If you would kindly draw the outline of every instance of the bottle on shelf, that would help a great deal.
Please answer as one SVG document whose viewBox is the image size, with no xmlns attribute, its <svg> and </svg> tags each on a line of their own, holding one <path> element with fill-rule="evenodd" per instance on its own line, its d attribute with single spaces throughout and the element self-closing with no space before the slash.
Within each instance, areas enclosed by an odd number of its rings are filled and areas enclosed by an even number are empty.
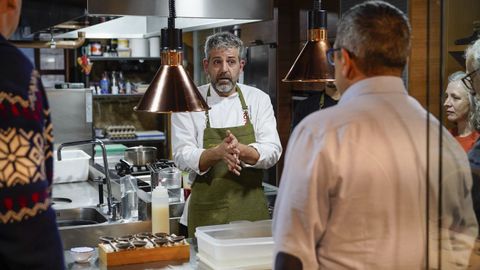
<svg viewBox="0 0 480 270">
<path fill-rule="evenodd" d="M 152 192 L 151 210 L 152 210 L 151 216 L 152 218 L 152 233 L 160 233 L 158 232 L 170 233 L 169 214 L 169 201 L 168 190 L 164 187 L 162 185 L 158 185 Z"/>
<path fill-rule="evenodd" d="M 121 71 L 119 71 L 118 76 L 118 83 L 119 93 L 124 94 L 126 93 L 125 84 L 124 75 L 123 77 L 123 72 Z"/>
<path fill-rule="evenodd" d="M 119 90 L 116 77 L 116 72 L 114 71 L 112 71 L 112 78 L 111 83 L 112 81 L 111 88 L 111 93 L 114 94 L 118 94 L 119 92 Z"/>
<path fill-rule="evenodd" d="M 125 84 L 125 94 L 132 94 L 132 86 L 130 82 L 130 81 L 127 80 Z"/>
<path fill-rule="evenodd" d="M 100 94 L 108 94 L 109 92 L 109 82 L 107 72 L 104 72 L 100 81 Z"/>
<path fill-rule="evenodd" d="M 115 57 L 119 56 L 118 55 L 117 49 L 118 45 L 118 40 L 116 39 L 111 39 L 110 42 L 110 46 L 111 50 L 110 52 L 110 56 Z"/>
</svg>

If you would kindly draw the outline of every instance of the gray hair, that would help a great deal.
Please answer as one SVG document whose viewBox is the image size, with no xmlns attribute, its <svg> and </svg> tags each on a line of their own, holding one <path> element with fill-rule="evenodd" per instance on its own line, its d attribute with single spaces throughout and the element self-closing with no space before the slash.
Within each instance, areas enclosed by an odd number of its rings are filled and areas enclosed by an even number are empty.
<svg viewBox="0 0 480 270">
<path fill-rule="evenodd" d="M 410 50 L 410 40 L 411 28 L 407 18 L 404 13 L 392 5 L 382 1 L 367 1 L 353 7 L 342 16 L 337 29 L 337 35 L 334 48 L 343 48 L 348 51 L 358 64 L 358 68 L 367 76 L 378 75 L 386 69 L 397 69 L 404 70 Z"/>
<path fill-rule="evenodd" d="M 209 60 L 209 52 L 213 49 L 223 49 L 234 48 L 238 49 L 239 53 L 239 59 L 243 59 L 244 52 L 244 48 L 242 40 L 233 34 L 229 32 L 221 32 L 213 34 L 207 37 L 205 44 L 205 58 Z"/>
<path fill-rule="evenodd" d="M 468 95 L 469 107 L 468 120 L 470 124 L 475 130 L 479 130 L 480 128 L 480 115 L 480 100 L 471 94 L 471 93 L 465 86 L 461 81 L 461 79 L 465 77 L 466 73 L 462 71 L 457 71 L 453 73 L 448 77 L 448 82 L 450 83 L 455 82 L 459 82 L 461 85 L 462 89 L 466 91 Z"/>
<path fill-rule="evenodd" d="M 480 39 L 478 39 L 478 40 L 467 48 L 465 53 L 466 63 L 470 62 L 473 66 L 473 70 L 480 68 Z M 472 126 L 475 130 L 480 131 L 480 108 L 479 104 L 480 104 L 479 96 L 475 94 L 474 99 L 476 107 L 474 111 L 474 119 L 470 122 Z M 474 87 L 480 87 L 476 85 L 477 80 L 474 80 Z"/>
<path fill-rule="evenodd" d="M 467 61 L 473 61 L 472 64 L 473 64 L 473 68 L 476 69 L 480 68 L 480 39 L 478 39 L 475 43 L 471 45 L 467 48 L 465 53 L 465 57 Z"/>
</svg>

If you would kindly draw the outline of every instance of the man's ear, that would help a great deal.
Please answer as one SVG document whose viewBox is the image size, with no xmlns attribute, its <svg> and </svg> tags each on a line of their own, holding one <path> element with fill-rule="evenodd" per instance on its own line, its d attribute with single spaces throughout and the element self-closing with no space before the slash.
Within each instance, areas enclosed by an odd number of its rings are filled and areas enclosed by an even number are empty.
<svg viewBox="0 0 480 270">
<path fill-rule="evenodd" d="M 206 58 L 204 58 L 202 62 L 203 64 L 203 66 L 204 72 L 208 74 L 208 70 L 209 60 Z"/>
<path fill-rule="evenodd" d="M 352 64 L 353 66 L 352 60 L 349 53 L 344 49 L 342 48 L 340 51 L 341 54 L 340 61 L 342 64 L 341 68 L 341 72 L 344 77 L 348 79 L 350 74 L 351 74 Z"/>
<path fill-rule="evenodd" d="M 246 60 L 242 59 L 240 59 L 240 71 L 243 71 L 243 69 L 246 63 Z"/>
<path fill-rule="evenodd" d="M 344 49 L 341 50 L 342 56 L 341 60 L 342 62 L 342 74 L 346 79 L 350 80 L 354 80 L 358 78 L 358 76 L 364 76 L 362 72 L 358 69 L 357 64 L 354 59 L 349 52 Z"/>
</svg>

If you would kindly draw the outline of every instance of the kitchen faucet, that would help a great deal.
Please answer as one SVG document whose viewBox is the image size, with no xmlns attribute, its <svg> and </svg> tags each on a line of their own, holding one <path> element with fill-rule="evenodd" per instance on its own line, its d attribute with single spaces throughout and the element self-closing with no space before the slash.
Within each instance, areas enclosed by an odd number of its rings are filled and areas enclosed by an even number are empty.
<svg viewBox="0 0 480 270">
<path fill-rule="evenodd" d="M 112 199 L 113 201 L 111 186 L 111 180 L 109 174 L 108 164 L 106 150 L 104 143 L 101 140 L 97 139 L 92 139 L 94 140 L 89 140 L 77 141 L 61 143 L 58 148 L 57 151 L 57 155 L 58 161 L 61 161 L 61 152 L 62 148 L 66 147 L 84 145 L 90 145 L 88 144 L 99 145 L 102 149 L 102 154 L 107 185 L 107 200 L 108 210 L 107 214 L 110 215 L 112 214 Z"/>
</svg>

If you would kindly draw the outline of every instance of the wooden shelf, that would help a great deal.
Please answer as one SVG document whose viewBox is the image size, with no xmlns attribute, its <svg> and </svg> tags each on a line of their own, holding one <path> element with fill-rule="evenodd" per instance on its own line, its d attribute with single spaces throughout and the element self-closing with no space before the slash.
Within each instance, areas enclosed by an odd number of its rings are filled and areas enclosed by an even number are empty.
<svg viewBox="0 0 480 270">
<path fill-rule="evenodd" d="M 448 47 L 448 51 L 451 52 L 465 52 L 466 48 L 467 50 L 468 45 L 452 45 Z"/>
<path fill-rule="evenodd" d="M 465 50 L 467 49 L 468 45 L 452 45 L 448 47 L 448 52 L 457 62 L 459 64 L 464 68 L 465 68 L 465 60 L 466 62 L 465 55 Z"/>
</svg>

